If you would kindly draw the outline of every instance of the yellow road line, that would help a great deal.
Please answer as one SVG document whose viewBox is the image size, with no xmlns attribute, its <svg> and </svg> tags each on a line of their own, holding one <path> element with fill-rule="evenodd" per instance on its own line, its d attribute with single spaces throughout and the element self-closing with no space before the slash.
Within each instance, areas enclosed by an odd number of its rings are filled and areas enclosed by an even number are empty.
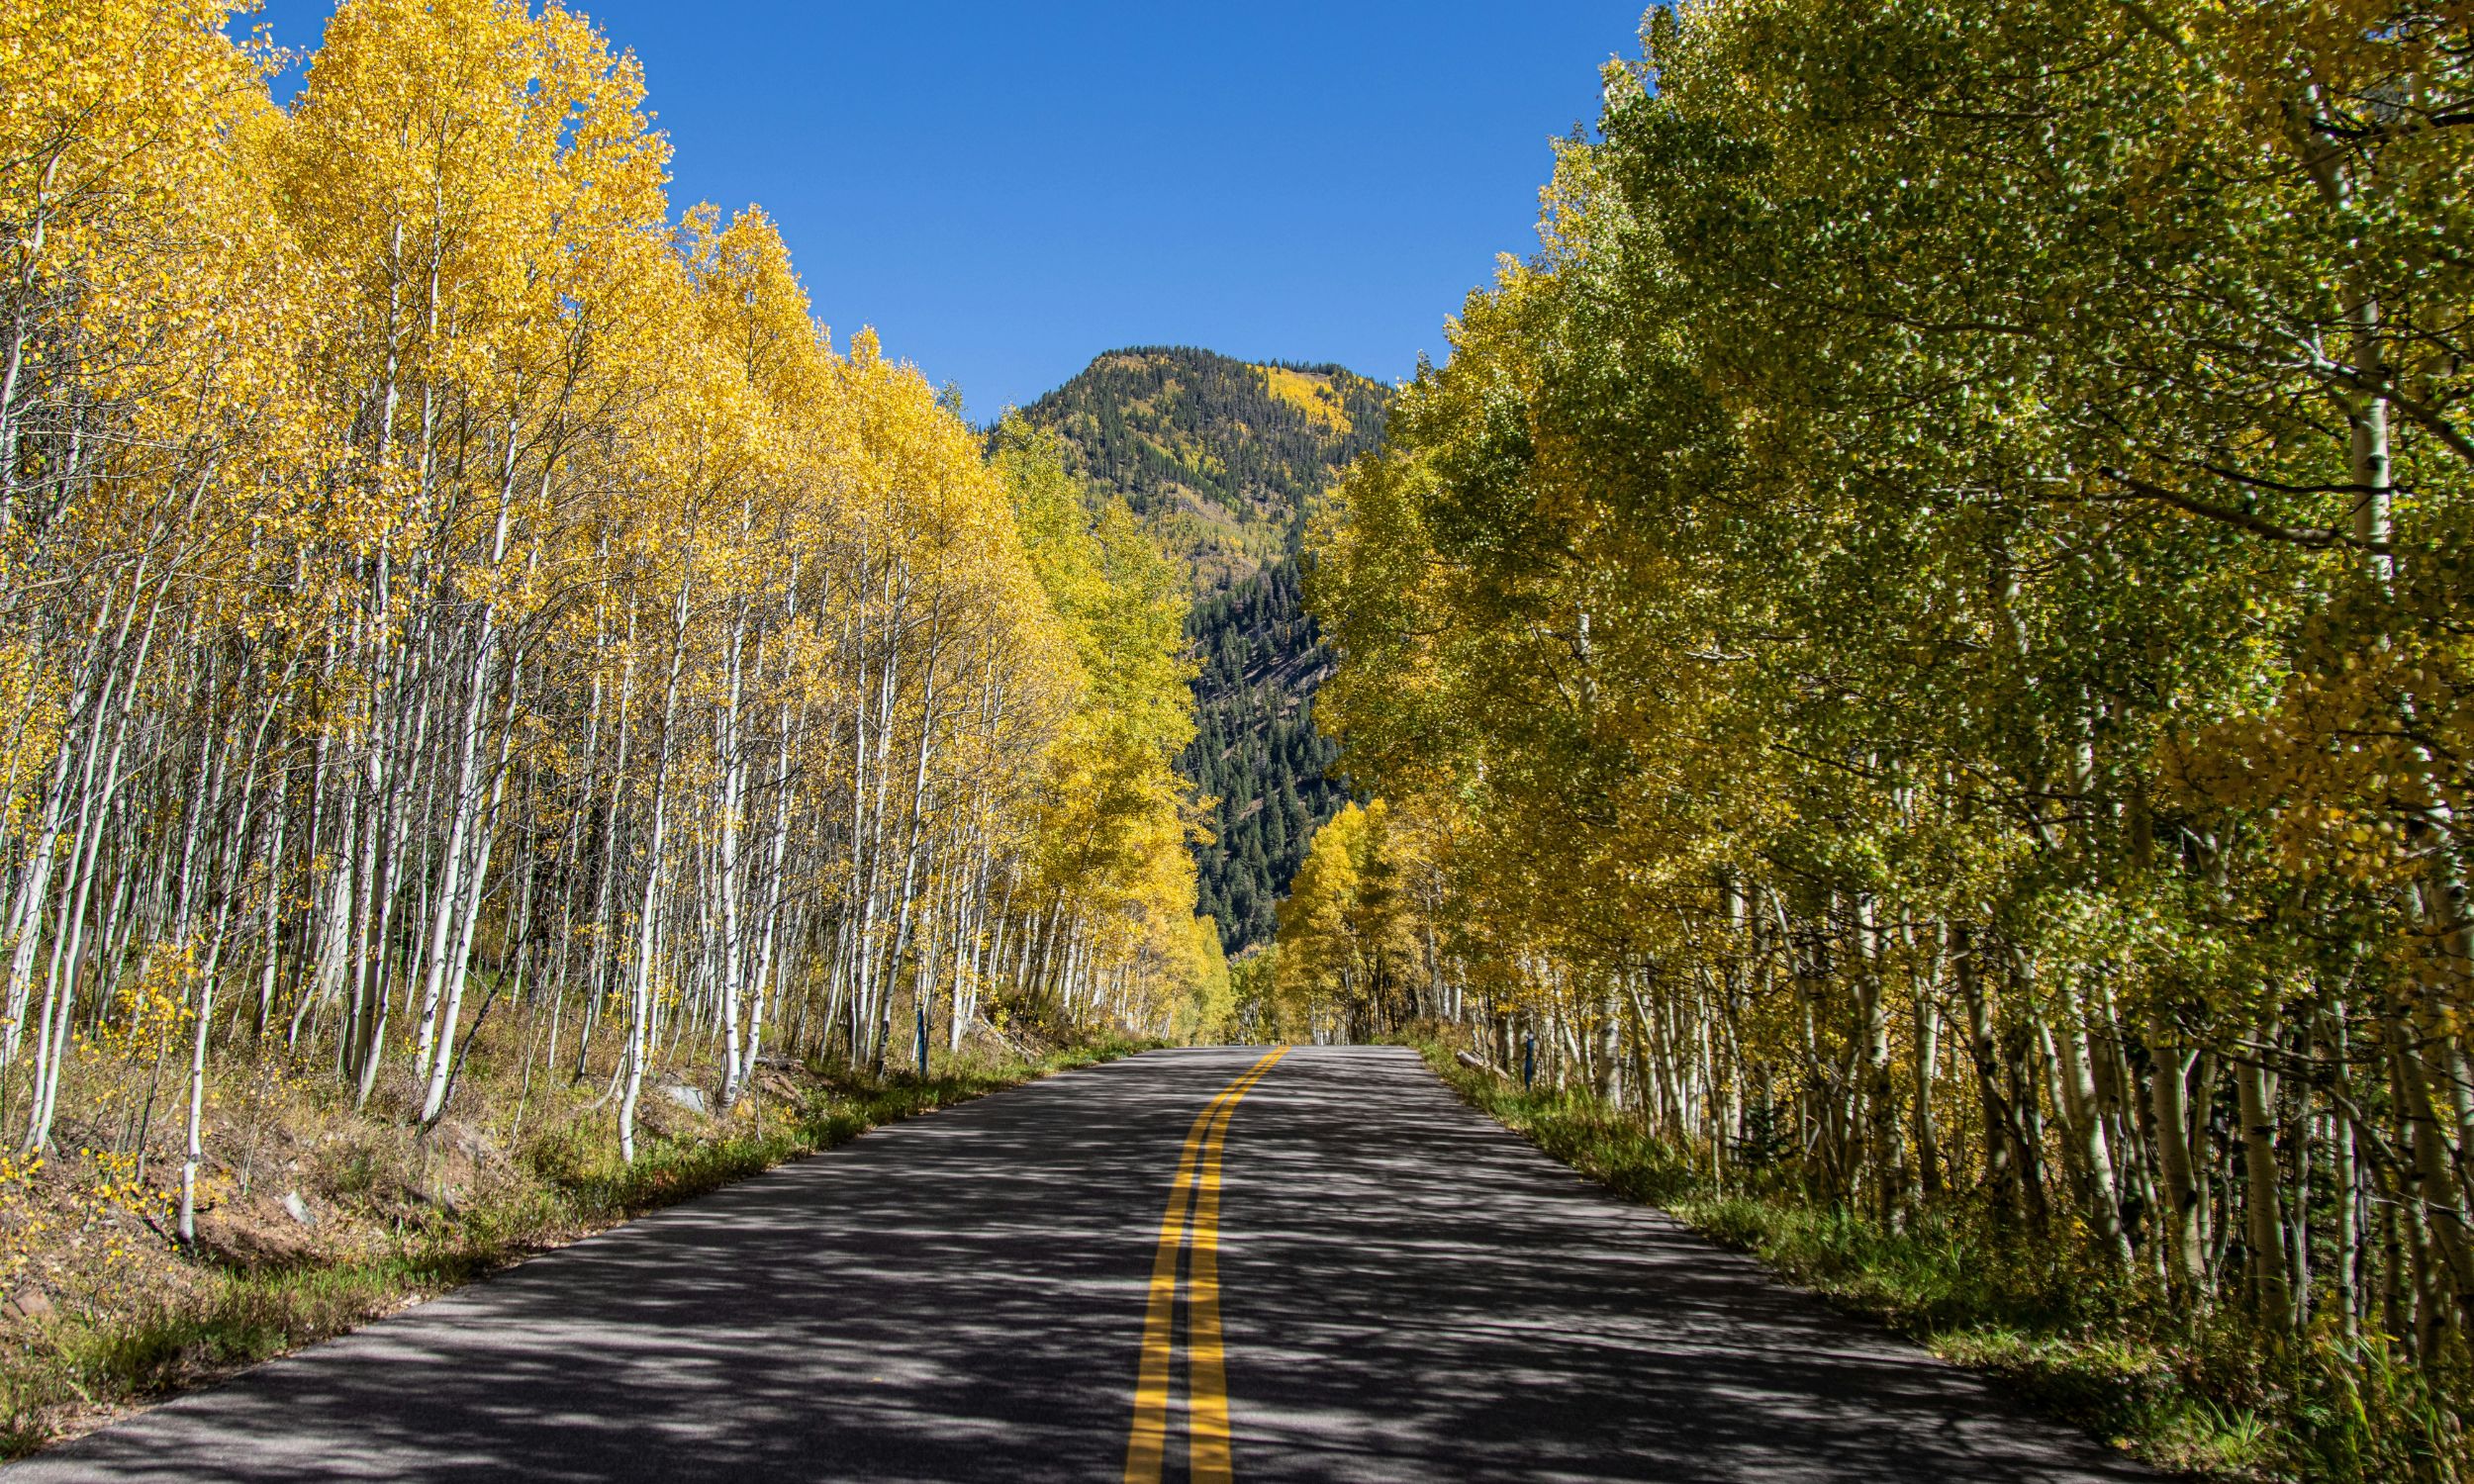
<svg viewBox="0 0 2474 1484">
<path fill-rule="evenodd" d="M 1162 1478 L 1174 1358 L 1174 1315 L 1180 1257 L 1189 1241 L 1189 1212 L 1192 1211 L 1195 1269 L 1189 1299 L 1189 1468 L 1194 1484 L 1229 1479 L 1228 1424 L 1216 1269 L 1216 1235 L 1221 1154 L 1227 1124 L 1236 1104 L 1287 1051 L 1285 1047 L 1272 1051 L 1210 1100 L 1196 1118 L 1185 1142 L 1155 1255 L 1124 1477 L 1127 1484 L 1154 1484 Z"/>
<path fill-rule="evenodd" d="M 1191 1223 L 1188 1331 L 1189 1476 L 1191 1484 L 1226 1484 L 1232 1476 L 1216 1254 L 1219 1194 L 1224 1137 L 1235 1099 L 1221 1109 L 1205 1144 Z"/>
</svg>

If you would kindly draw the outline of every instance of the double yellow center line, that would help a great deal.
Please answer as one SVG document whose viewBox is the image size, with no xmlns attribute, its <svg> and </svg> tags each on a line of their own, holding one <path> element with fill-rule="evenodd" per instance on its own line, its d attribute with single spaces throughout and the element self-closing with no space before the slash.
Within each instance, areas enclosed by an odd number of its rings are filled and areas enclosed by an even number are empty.
<svg viewBox="0 0 2474 1484">
<path fill-rule="evenodd" d="M 1214 1097 L 1195 1120 L 1186 1140 L 1163 1223 L 1150 1285 L 1145 1329 L 1124 1476 L 1126 1484 L 1157 1484 L 1163 1477 L 1174 1358 L 1174 1324 L 1181 1254 L 1190 1251 L 1188 1290 L 1188 1403 L 1189 1477 L 1193 1484 L 1224 1484 L 1232 1476 L 1216 1258 L 1219 1186 L 1224 1136 L 1235 1106 L 1288 1050 L 1284 1046 L 1271 1052 Z"/>
</svg>

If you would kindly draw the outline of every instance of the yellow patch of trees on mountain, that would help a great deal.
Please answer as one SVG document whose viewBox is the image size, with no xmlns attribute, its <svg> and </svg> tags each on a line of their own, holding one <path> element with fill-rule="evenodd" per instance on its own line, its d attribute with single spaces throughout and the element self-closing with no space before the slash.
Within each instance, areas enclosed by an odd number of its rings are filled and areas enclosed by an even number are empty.
<svg viewBox="0 0 2474 1484">
<path fill-rule="evenodd" d="M 0 1105 L 27 1149 L 45 1148 L 76 1094 L 79 1049 L 136 985 L 163 985 L 186 1009 L 188 1185 L 194 1182 L 208 1058 L 236 1042 L 284 1052 L 428 1126 L 446 1110 L 476 1019 L 499 996 L 548 1009 L 540 1057 L 610 1082 L 629 1151 L 648 1067 L 700 1067 L 725 1108 L 778 1050 L 876 1064 L 931 1036 L 954 1047 L 999 999 L 1014 1014 L 1190 1030 L 1215 984 L 1216 945 L 1194 924 L 1184 791 L 1169 764 L 1190 734 L 1177 584 L 1128 519 L 1058 503 L 1055 450 L 1021 445 L 990 461 L 977 434 L 866 332 L 834 352 L 764 215 L 668 214 L 666 141 L 647 127 L 638 68 L 575 13 L 508 0 L 346 0 L 288 113 L 268 101 L 266 60 L 227 39 L 221 0 L 29 0 L 0 12 Z"/>
<path fill-rule="evenodd" d="M 1333 391 L 1330 377 L 1312 375 L 1285 366 L 1270 365 L 1257 367 L 1265 376 L 1268 391 L 1275 397 L 1298 410 L 1310 420 L 1340 434 L 1349 433 L 1352 424 L 1338 395 Z"/>
</svg>

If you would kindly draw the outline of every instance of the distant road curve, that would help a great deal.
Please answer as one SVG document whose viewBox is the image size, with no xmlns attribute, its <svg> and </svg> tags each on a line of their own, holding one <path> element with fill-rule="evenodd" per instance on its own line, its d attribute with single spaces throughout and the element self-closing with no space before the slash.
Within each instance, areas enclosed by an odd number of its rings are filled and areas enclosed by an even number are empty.
<svg viewBox="0 0 2474 1484">
<path fill-rule="evenodd" d="M 893 1128 L 605 1234 L 5 1469 L 5 1481 L 602 1480 L 1087 1480 L 2089 1481 L 2155 1477 L 2078 1436 L 2024 1416 L 1975 1377 L 1774 1283 L 1756 1265 L 1591 1186 L 1459 1101 L 1406 1050 L 1304 1047 L 1164 1051 L 1063 1075 Z"/>
</svg>

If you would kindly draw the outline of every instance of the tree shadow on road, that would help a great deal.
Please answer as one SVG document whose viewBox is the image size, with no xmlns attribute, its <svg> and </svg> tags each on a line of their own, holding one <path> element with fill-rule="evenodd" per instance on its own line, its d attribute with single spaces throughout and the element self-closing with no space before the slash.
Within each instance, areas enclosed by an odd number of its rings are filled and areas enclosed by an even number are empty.
<svg viewBox="0 0 2474 1484">
<path fill-rule="evenodd" d="M 21 1464 L 9 1478 L 156 1481 L 444 1480 L 1083 1480 L 1119 1477 L 1154 1244 L 1179 1151 L 1195 1112 L 1255 1052 L 1163 1052 L 1061 1076 L 904 1124 L 619 1228 Z M 1293 1053 L 1240 1106 L 1229 1134 L 1220 1243 L 1239 1479 L 1873 1480 L 2128 1480 L 2153 1476 L 2014 1410 L 1973 1377 L 1773 1283 L 1757 1265 L 1597 1190 L 1459 1103 L 1407 1052 L 1368 1049 Z"/>
</svg>

